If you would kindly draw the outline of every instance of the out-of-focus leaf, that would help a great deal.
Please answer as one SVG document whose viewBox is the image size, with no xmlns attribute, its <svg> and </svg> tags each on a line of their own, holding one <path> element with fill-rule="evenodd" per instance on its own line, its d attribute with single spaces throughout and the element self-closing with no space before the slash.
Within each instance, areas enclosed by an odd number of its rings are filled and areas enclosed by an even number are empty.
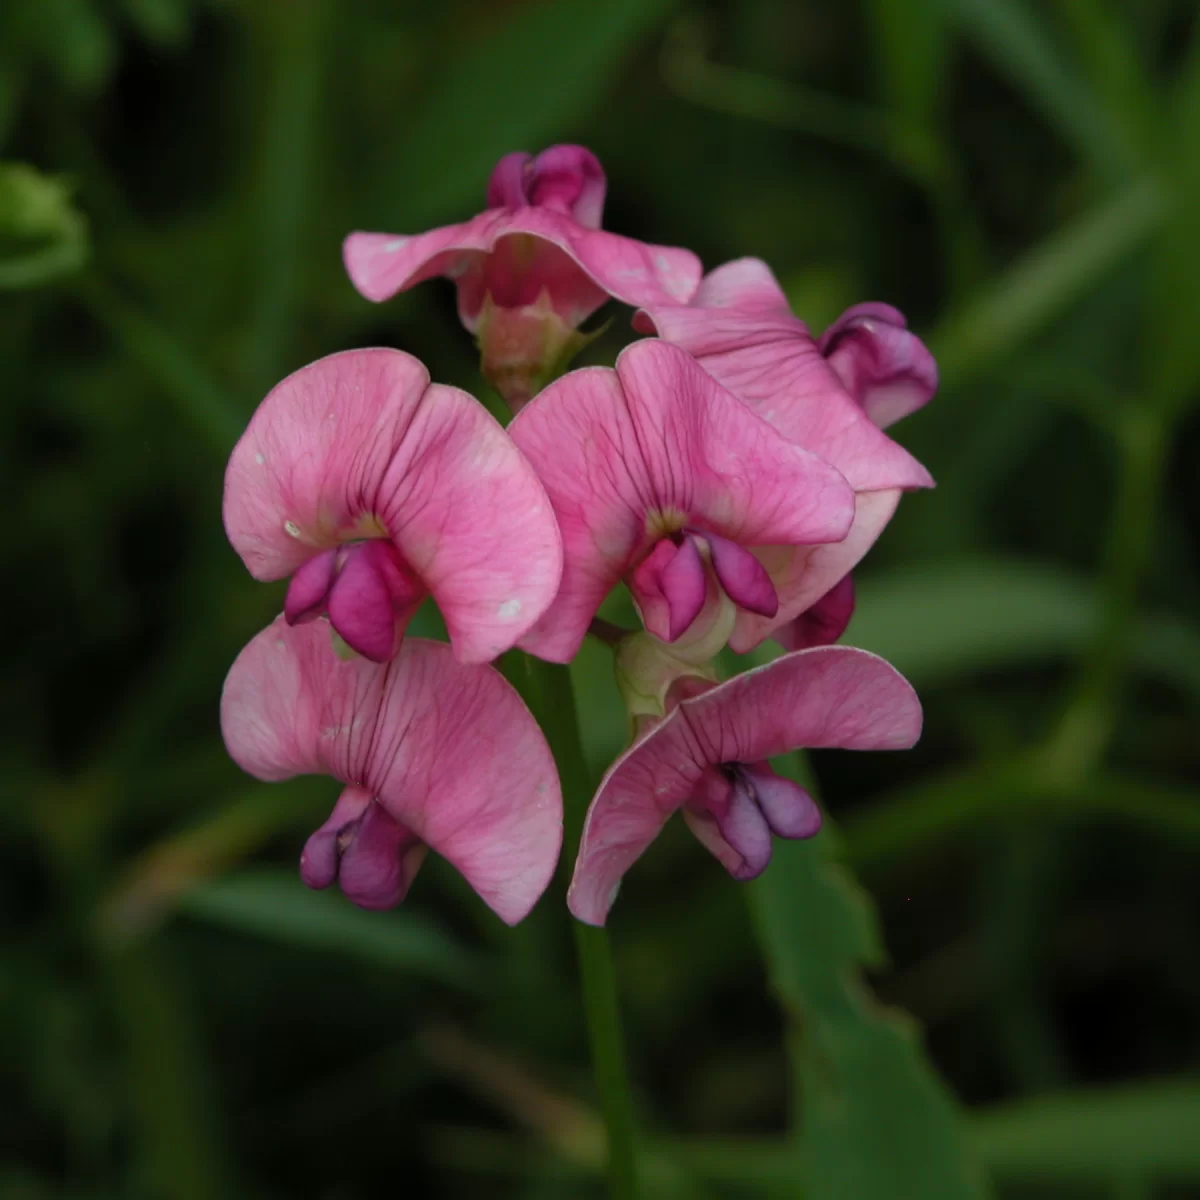
<svg viewBox="0 0 1200 1200">
<path fill-rule="evenodd" d="M 880 72 L 889 108 L 901 110 L 910 121 L 924 123 L 930 120 L 943 81 L 948 45 L 945 0 L 911 0 L 902 6 L 887 0 L 870 0 L 871 30 L 877 43 Z"/>
<path fill-rule="evenodd" d="M 588 110 L 603 90 L 615 66 L 671 8 L 675 0 L 534 0 L 512 8 L 512 17 L 457 56 L 429 88 L 399 143 L 387 149 L 375 202 L 363 209 L 363 220 L 394 229 L 400 221 L 413 228 L 431 221 L 443 222 L 471 200 L 482 203 L 484 184 L 493 165 L 503 153 L 522 147 L 534 151 Z"/>
<path fill-rule="evenodd" d="M 223 455 L 230 450 L 244 429 L 246 417 L 231 398 L 198 360 L 165 328 L 127 302 L 101 279 L 89 272 L 78 284 L 77 294 L 94 318 L 105 326 L 117 339 L 126 355 L 148 373 L 204 435 L 211 448 Z"/>
<path fill-rule="evenodd" d="M 1200 1084 L 1194 1078 L 1043 1097 L 996 1108 L 977 1115 L 972 1124 L 972 1143 L 999 1179 L 1048 1181 L 1109 1180 L 1115 1173 L 1128 1172 L 1159 1180 L 1200 1178 Z"/>
<path fill-rule="evenodd" d="M 1026 754 L 974 764 L 889 793 L 845 824 L 846 858 L 859 870 L 868 870 L 902 860 L 906 855 L 927 852 L 947 837 L 976 834 L 984 821 L 999 819 L 1050 822 L 1059 819 L 1109 817 L 1167 838 L 1175 847 L 1200 844 L 1200 807 L 1193 791 L 1109 771 L 1094 775 L 1078 785 L 1064 787 L 1045 754 Z"/>
<path fill-rule="evenodd" d="M 466 990 L 472 990 L 480 980 L 479 964 L 438 927 L 410 910 L 374 914 L 357 908 L 335 892 L 315 892 L 304 887 L 294 873 L 267 869 L 255 869 L 205 883 L 183 894 L 178 905 L 183 912 L 212 923 L 303 947 L 347 954 L 384 967 L 394 968 Z"/>
<path fill-rule="evenodd" d="M 1167 123 L 1170 133 L 1166 166 L 1171 194 L 1171 208 L 1156 251 L 1155 302 L 1148 314 L 1147 338 L 1153 356 L 1150 365 L 1151 399 L 1160 407 L 1172 409 L 1191 399 L 1200 373 L 1200 340 L 1195 335 L 1195 316 L 1200 300 L 1200 226 L 1195 217 L 1200 198 L 1200 27 L 1196 28 L 1181 72 Z"/>
<path fill-rule="evenodd" d="M 129 20 L 148 41 L 163 47 L 175 47 L 183 42 L 188 32 L 190 0 L 124 0 L 123 6 Z"/>
<path fill-rule="evenodd" d="M 1070 1184 L 1108 1181 L 1116 1174 L 1127 1172 L 1158 1180 L 1188 1180 L 1200 1178 L 1200 1141 L 1193 1133 L 1200 1125 L 1200 1083 L 1180 1079 L 1091 1091 L 1078 1091 L 997 1106 L 970 1114 L 967 1137 L 987 1169 L 999 1181 Z M 747 1137 L 743 1139 L 670 1140 L 662 1150 L 708 1181 L 759 1188 L 794 1180 L 797 1156 L 793 1147 L 781 1139 Z"/>
<path fill-rule="evenodd" d="M 879 1007 L 861 976 L 862 969 L 881 965 L 884 955 L 875 916 L 868 900 L 845 870 L 831 859 L 837 840 L 828 829 L 811 842 L 777 842 L 771 867 L 749 889 L 773 983 L 791 1018 L 793 1056 L 802 1106 L 797 1147 L 797 1175 L 809 1200 L 978 1200 L 989 1193 L 966 1147 L 963 1123 L 952 1096 L 924 1058 L 917 1031 L 903 1014 Z"/>
<path fill-rule="evenodd" d="M 218 1196 L 240 1194 L 233 1177 L 234 1169 L 221 1131 L 212 1078 L 209 1073 L 210 1058 L 201 1044 L 198 1029 L 166 959 L 152 942 L 111 953 L 106 964 L 108 994 L 125 1054 L 121 1080 L 124 1099 L 132 1112 L 136 1133 L 137 1172 L 147 1195 L 173 1196 L 183 1200 L 210 1200 Z"/>
<path fill-rule="evenodd" d="M 980 54 L 987 58 L 1001 75 L 1007 78 L 1082 156 L 1111 180 L 1122 180 L 1130 165 L 1121 140 L 1111 134 L 1102 108 L 1070 65 L 1063 60 L 1034 10 L 1022 0 L 951 0 L 950 8 L 957 23 Z"/>
<path fill-rule="evenodd" d="M 1158 225 L 1164 209 L 1161 188 L 1150 179 L 1140 179 L 1073 221 L 1022 257 L 981 294 L 949 313 L 928 341 L 938 361 L 943 386 L 954 387 L 992 367 L 1051 322 L 1148 238 Z"/>
<path fill-rule="evenodd" d="M 80 268 L 87 258 L 87 229 L 85 219 L 70 203 L 70 187 L 62 180 L 50 177 L 25 164 L 0 164 L 0 290 L 36 287 L 51 282 Z"/>
<path fill-rule="evenodd" d="M 1105 107 L 1105 118 L 1112 133 L 1120 137 L 1130 157 L 1142 158 L 1159 139 L 1162 125 L 1155 94 L 1144 63 L 1139 62 L 1137 44 L 1127 25 L 1128 18 L 1108 0 L 1058 0 L 1057 11 L 1080 58 L 1089 86 Z"/>
<path fill-rule="evenodd" d="M 203 820 L 149 848 L 135 859 L 99 910 L 100 933 L 121 943 L 147 933 L 171 912 L 178 899 L 252 851 L 281 830 L 319 823 L 335 794 L 335 785 L 326 778 L 309 776 L 247 790 Z"/>
<path fill-rule="evenodd" d="M 999 559 L 980 559 L 905 568 L 861 582 L 857 609 L 845 641 L 881 654 L 917 683 L 926 684 L 973 671 L 1037 662 L 1079 652 L 1093 635 L 1097 618 L 1096 594 L 1089 580 L 1071 571 L 1050 565 Z M 1200 695 L 1200 633 L 1179 619 L 1164 614 L 1141 618 L 1133 638 L 1133 660 L 1142 670 Z"/>
</svg>

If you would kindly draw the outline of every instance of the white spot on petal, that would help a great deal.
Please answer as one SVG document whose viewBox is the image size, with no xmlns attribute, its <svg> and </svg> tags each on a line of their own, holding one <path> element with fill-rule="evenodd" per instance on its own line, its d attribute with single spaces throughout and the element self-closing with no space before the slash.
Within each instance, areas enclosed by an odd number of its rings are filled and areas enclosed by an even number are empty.
<svg viewBox="0 0 1200 1200">
<path fill-rule="evenodd" d="M 300 536 L 300 531 L 297 525 L 290 520 L 284 521 L 284 530 L 289 536 L 298 539 Z"/>
<path fill-rule="evenodd" d="M 520 599 L 515 597 L 507 600 L 500 604 L 497 610 L 497 617 L 503 620 L 510 620 L 518 615 L 522 607 Z"/>
<path fill-rule="evenodd" d="M 264 465 L 266 460 L 264 455 L 260 452 L 255 454 L 255 461 L 257 465 Z"/>
<path fill-rule="evenodd" d="M 387 253 L 393 253 L 397 252 L 405 247 L 409 240 L 407 237 L 398 237 L 387 242 L 382 246 L 382 250 Z"/>
<path fill-rule="evenodd" d="M 670 273 L 671 269 L 671 265 L 669 260 L 664 254 L 658 254 L 655 258 L 655 265 L 658 270 L 665 273 Z"/>
</svg>

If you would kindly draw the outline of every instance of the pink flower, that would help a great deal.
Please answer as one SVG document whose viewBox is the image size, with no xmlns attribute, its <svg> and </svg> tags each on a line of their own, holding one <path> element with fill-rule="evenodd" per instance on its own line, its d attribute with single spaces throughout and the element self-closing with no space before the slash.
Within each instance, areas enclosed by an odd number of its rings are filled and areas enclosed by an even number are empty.
<svg viewBox="0 0 1200 1200">
<path fill-rule="evenodd" d="M 551 878 L 561 844 L 561 797 L 552 755 L 537 725 L 513 689 L 491 666 L 459 664 L 445 644 L 409 638 L 388 664 L 336 658 L 316 625 L 289 627 L 282 616 L 253 639 L 235 661 L 226 680 L 221 703 L 222 730 L 229 753 L 243 769 L 262 780 L 277 781 L 303 774 L 329 774 L 346 785 L 328 821 L 309 838 L 301 860 L 301 876 L 310 887 L 324 888 L 337 880 L 349 898 L 364 908 L 389 908 L 403 900 L 427 847 L 446 857 L 501 919 L 513 925 L 527 914 Z"/>
<path fill-rule="evenodd" d="M 560 144 L 533 157 L 521 152 L 506 155 L 496 166 L 487 190 L 487 210 L 466 222 L 410 237 L 354 232 L 345 240 L 344 261 L 354 286 L 369 300 L 382 301 L 424 280 L 442 275 L 456 281 L 459 315 L 466 328 L 479 336 L 484 372 L 515 410 L 560 371 L 585 339 L 575 329 L 610 297 L 633 306 L 686 303 L 695 291 L 702 273 L 698 259 L 688 250 L 644 244 L 600 229 L 606 179 L 597 158 L 584 147 Z"/>
<path fill-rule="evenodd" d="M 532 469 L 498 424 L 472 397 L 454 388 L 432 383 L 420 361 L 397 350 L 369 349 L 333 354 L 293 373 L 266 396 L 232 454 L 225 478 L 224 519 L 229 539 L 256 579 L 271 580 L 292 576 L 284 611 L 290 623 L 325 614 L 351 649 L 381 662 L 394 655 L 405 625 L 426 595 L 432 593 L 442 610 L 456 656 L 464 662 L 488 661 L 507 649 L 540 617 L 555 595 L 561 570 L 561 542 L 551 506 Z"/>
<path fill-rule="evenodd" d="M 670 815 L 680 808 L 694 833 L 736 879 L 752 879 L 768 866 L 773 837 L 806 838 L 819 831 L 821 812 L 805 790 L 774 773 L 766 760 L 799 748 L 904 749 L 916 743 L 921 727 L 921 706 L 910 685 L 887 662 L 861 650 L 830 646 L 794 653 L 718 685 L 695 679 L 678 681 L 674 697 L 680 701 L 612 765 L 602 781 L 588 813 L 567 903 L 574 916 L 589 924 L 603 924 L 623 876 L 655 838 Z"/>
<path fill-rule="evenodd" d="M 741 259 L 723 265 L 706 276 L 690 305 L 649 306 L 635 316 L 635 328 L 658 335 L 688 351 L 720 383 L 792 441 L 825 459 L 842 473 L 856 492 L 856 514 L 849 536 L 835 545 L 766 551 L 758 555 L 780 594 L 789 598 L 772 614 L 741 611 L 730 644 L 735 651 L 745 652 L 808 609 L 846 575 L 871 546 L 894 513 L 903 490 L 932 486 L 930 474 L 906 451 L 879 430 L 875 419 L 892 420 L 925 402 L 937 387 L 936 367 L 926 348 L 904 328 L 903 316 L 887 305 L 871 304 L 852 307 L 817 343 L 791 309 L 768 267 L 757 259 Z"/>
<path fill-rule="evenodd" d="M 791 607 L 791 596 L 761 566 L 762 546 L 787 556 L 796 547 L 836 541 L 845 536 L 854 516 L 854 495 L 844 478 L 825 462 L 780 435 L 704 372 L 688 354 L 660 340 L 643 340 L 624 350 L 614 369 L 590 368 L 574 371 L 547 387 L 509 426 L 510 435 L 536 469 L 552 501 L 563 536 L 564 568 L 559 593 L 541 620 L 522 638 L 522 648 L 555 662 L 571 660 L 601 602 L 622 576 L 629 583 L 648 629 L 663 640 L 676 641 L 709 604 L 714 590 L 738 606 L 738 614 L 769 614 Z"/>
</svg>

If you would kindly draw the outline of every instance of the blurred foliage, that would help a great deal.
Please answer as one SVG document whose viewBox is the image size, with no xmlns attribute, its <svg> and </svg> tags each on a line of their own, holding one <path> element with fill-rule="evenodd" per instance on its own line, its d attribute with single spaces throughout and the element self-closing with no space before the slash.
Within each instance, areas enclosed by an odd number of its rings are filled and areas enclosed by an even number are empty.
<svg viewBox="0 0 1200 1200">
<path fill-rule="evenodd" d="M 966 1135 L 1000 1198 L 1179 1198 L 1198 1195 L 1200 746 L 1200 429 L 1195 406 L 1200 383 L 1200 28 L 1186 0 L 675 0 L 449 0 L 437 6 L 376 0 L 9 0 L 0 7 L 0 416 L 8 535 L 2 895 L 0 1197 L 465 1196 L 487 1193 L 533 1200 L 600 1195 L 597 1121 L 561 886 L 515 931 L 502 930 L 448 868 L 430 861 L 402 911 L 378 917 L 288 882 L 301 842 L 337 789 L 320 781 L 254 786 L 223 755 L 214 714 L 226 665 L 280 604 L 280 590 L 252 583 L 223 539 L 218 512 L 224 457 L 265 388 L 289 370 L 337 348 L 383 342 L 415 351 L 442 380 L 484 392 L 447 288 L 433 283 L 380 309 L 360 300 L 341 274 L 339 240 L 350 228 L 416 229 L 473 212 L 491 162 L 510 149 L 572 139 L 592 145 L 610 173 L 609 228 L 698 250 L 709 265 L 749 252 L 768 259 L 815 328 L 859 298 L 895 302 L 940 356 L 943 394 L 896 431 L 940 481 L 936 493 L 910 497 L 860 573 L 861 610 L 846 639 L 889 655 L 922 689 L 927 733 L 909 755 L 815 754 L 812 766 L 843 837 L 787 849 L 755 891 L 734 885 L 680 829 L 670 829 L 627 880 L 612 923 L 635 1085 L 646 1130 L 647 1195 L 716 1197 L 913 1195 L 901 1175 L 842 1187 L 819 1154 L 879 1175 L 915 1126 L 936 1130 L 950 1102 L 851 974 L 844 995 L 810 995 L 820 937 L 856 911 L 823 864 L 834 854 L 861 872 L 878 906 L 888 965 L 867 925 L 849 926 L 821 978 L 866 967 L 881 1001 L 910 1010 L 940 1076 L 966 1105 Z M 772 996 L 756 932 L 785 1005 L 829 1026 L 871 1130 L 887 1124 L 899 1060 L 931 1087 L 885 1138 L 846 1132 L 838 1095 L 822 1099 L 804 1069 L 809 1018 L 789 1030 Z M 572 668 L 594 776 L 625 734 L 604 650 L 590 645 Z M 620 315 L 587 353 L 603 362 L 628 334 Z"/>
</svg>

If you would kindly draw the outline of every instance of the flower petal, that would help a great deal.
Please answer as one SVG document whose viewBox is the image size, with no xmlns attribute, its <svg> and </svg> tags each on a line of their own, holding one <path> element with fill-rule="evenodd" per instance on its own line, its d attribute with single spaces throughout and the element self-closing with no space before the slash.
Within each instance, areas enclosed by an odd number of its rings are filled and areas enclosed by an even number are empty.
<svg viewBox="0 0 1200 1200">
<path fill-rule="evenodd" d="M 442 608 L 456 653 L 465 661 L 488 661 L 509 647 L 533 624 L 554 597 L 561 569 L 561 544 L 551 505 L 532 469 L 495 420 L 466 392 L 431 383 L 417 359 L 396 350 L 368 349 L 333 354 L 289 376 L 265 398 L 233 452 L 226 474 L 224 512 L 228 537 L 256 579 L 287 577 L 314 555 L 355 538 L 389 537 L 403 559 L 420 577 Z"/>
<path fill-rule="evenodd" d="M 300 857 L 300 876 L 307 887 L 320 890 L 329 887 L 337 880 L 341 857 L 339 839 L 356 828 L 372 799 L 370 793 L 352 785 L 343 789 L 329 817 L 308 839 Z"/>
<path fill-rule="evenodd" d="M 568 213 L 583 226 L 598 229 L 601 225 L 606 189 L 606 178 L 600 162 L 590 150 L 580 145 L 560 144 L 545 149 L 532 160 L 528 190 L 530 203 Z"/>
<path fill-rule="evenodd" d="M 544 618 L 521 642 L 529 651 L 558 662 L 574 656 L 601 601 L 643 551 L 662 535 L 687 526 L 721 535 L 744 546 L 818 544 L 844 538 L 853 518 L 854 495 L 838 472 L 800 447 L 786 441 L 718 385 L 685 352 L 655 339 L 630 345 L 618 358 L 616 369 L 587 368 L 564 375 L 526 406 L 509 427 L 509 434 L 530 459 L 550 496 L 563 534 L 564 566 L 560 591 Z"/>
<path fill-rule="evenodd" d="M 707 588 L 704 563 L 692 538 L 685 538 L 679 547 L 664 537 L 634 570 L 630 578 L 630 588 L 646 629 L 664 642 L 674 642 L 687 630 L 704 606 Z"/>
<path fill-rule="evenodd" d="M 345 896 L 361 908 L 376 910 L 392 909 L 404 899 L 423 856 L 424 848 L 407 829 L 393 818 L 379 802 L 372 800 L 350 837 L 340 857 L 338 882 Z"/>
<path fill-rule="evenodd" d="M 337 574 L 337 550 L 332 548 L 321 552 L 301 565 L 292 577 L 286 595 L 284 612 L 288 622 L 292 624 L 313 619 L 320 615 L 326 606 L 330 589 Z"/>
<path fill-rule="evenodd" d="M 756 801 L 773 833 L 778 836 L 791 839 L 802 839 L 814 836 L 821 827 L 822 817 L 819 807 L 806 790 L 792 781 L 779 776 L 766 761 L 742 767 L 742 773 L 753 789 Z"/>
<path fill-rule="evenodd" d="M 921 728 L 921 706 L 911 686 L 886 661 L 859 649 L 830 646 L 790 654 L 687 699 L 625 753 L 609 768 L 589 809 L 567 902 L 574 916 L 587 923 L 602 925 L 623 876 L 655 837 L 671 813 L 691 799 L 709 768 L 722 763 L 753 763 L 802 747 L 874 750 L 907 748 L 916 742 Z"/>
<path fill-rule="evenodd" d="M 592 306 L 578 316 L 581 321 L 610 296 L 633 307 L 687 302 L 695 292 L 702 274 L 698 258 L 688 250 L 643 243 L 602 230 L 590 228 L 567 215 L 547 208 L 490 209 L 463 223 L 409 237 L 361 232 L 351 233 L 344 242 L 344 263 L 353 284 L 368 300 L 382 301 L 426 279 L 444 274 L 460 280 L 459 313 L 468 329 L 473 329 L 483 297 L 481 256 L 491 254 L 501 238 L 522 234 L 551 244 L 579 268 L 594 289 Z M 527 303 L 535 298 L 541 286 L 535 288 Z"/>
<path fill-rule="evenodd" d="M 932 486 L 932 479 L 923 466 L 871 422 L 827 362 L 803 322 L 793 316 L 769 268 L 758 260 L 742 259 L 712 271 L 689 306 L 647 307 L 634 323 L 639 329 L 651 328 L 698 359 L 705 370 L 788 438 L 828 461 L 844 475 L 856 491 Z"/>
<path fill-rule="evenodd" d="M 370 794 L 412 835 L 449 860 L 502 919 L 513 924 L 528 912 L 551 878 L 561 842 L 561 797 L 553 759 L 539 728 L 513 690 L 492 667 L 459 664 L 444 644 L 408 637 L 395 658 L 382 666 L 360 658 L 345 662 L 329 652 L 328 631 L 316 623 L 288 627 L 282 616 L 250 642 L 232 666 L 222 695 L 221 726 L 230 755 L 247 771 L 261 779 L 278 780 L 301 774 L 329 774 Z"/>
<path fill-rule="evenodd" d="M 778 597 L 769 575 L 761 563 L 749 550 L 717 535 L 706 534 L 714 570 L 725 593 L 740 607 L 766 617 L 774 617 L 778 609 Z"/>
<path fill-rule="evenodd" d="M 901 494 L 899 490 L 863 492 L 857 495 L 854 522 L 847 537 L 837 544 L 797 548 L 769 548 L 756 551 L 771 578 L 779 599 L 779 607 L 774 617 L 765 617 L 746 610 L 739 610 L 729 645 L 736 653 L 746 653 L 787 626 L 816 603 L 856 566 L 874 543 L 897 509 Z"/>
<path fill-rule="evenodd" d="M 795 651 L 834 643 L 842 636 L 852 617 L 855 607 L 855 594 L 852 574 L 847 574 L 838 584 L 787 625 L 775 630 L 773 637 L 786 651 Z"/>
<path fill-rule="evenodd" d="M 351 548 L 344 565 L 329 591 L 328 608 L 330 623 L 342 639 L 356 652 L 376 662 L 385 662 L 394 654 L 404 628 L 425 595 L 415 580 L 396 560 L 396 552 L 390 543 L 375 539 Z"/>
<path fill-rule="evenodd" d="M 530 203 L 526 186 L 527 168 L 533 159 L 529 152 L 515 151 L 505 155 L 497 162 L 490 177 L 486 195 L 488 208 L 506 207 L 515 208 Z"/>
<path fill-rule="evenodd" d="M 747 789 L 721 781 L 716 771 L 708 773 L 719 787 L 708 788 L 702 806 L 684 805 L 683 818 L 697 838 L 738 881 L 754 879 L 763 872 L 769 864 L 772 852 L 772 832 L 764 815 Z"/>
<path fill-rule="evenodd" d="M 908 330 L 904 316 L 890 305 L 872 302 L 853 306 L 822 334 L 818 347 L 846 388 L 878 427 L 884 428 L 921 407 L 930 400 L 938 388 L 938 372 L 935 360 L 921 340 Z"/>
</svg>

